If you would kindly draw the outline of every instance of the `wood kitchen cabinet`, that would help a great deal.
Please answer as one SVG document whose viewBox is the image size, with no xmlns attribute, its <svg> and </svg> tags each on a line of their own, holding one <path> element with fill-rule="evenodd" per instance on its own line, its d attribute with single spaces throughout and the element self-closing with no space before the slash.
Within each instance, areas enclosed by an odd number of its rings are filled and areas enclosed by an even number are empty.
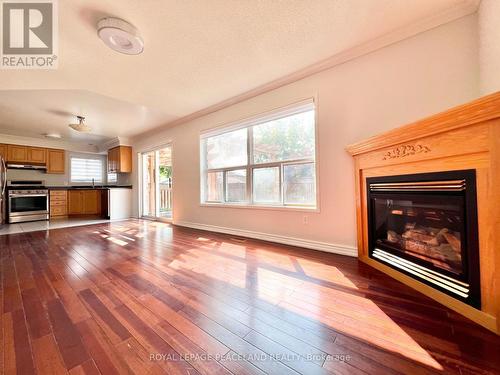
<svg viewBox="0 0 500 375">
<path fill-rule="evenodd" d="M 108 151 L 108 172 L 113 173 L 132 173 L 132 148 L 129 146 L 119 146 L 114 148 L 113 148 Z"/>
<path fill-rule="evenodd" d="M 100 200 L 100 190 L 86 190 L 85 192 L 84 190 L 83 207 L 83 213 L 89 215 L 96 215 L 101 213 Z"/>
<path fill-rule="evenodd" d="M 50 149 L 20 145 L 2 144 L 0 147 L 0 155 L 3 155 L 7 162 L 20 163 L 32 163 L 38 165 L 45 165 L 47 168 L 47 173 L 54 174 L 65 174 L 65 151 L 61 149 Z"/>
<path fill-rule="evenodd" d="M 27 161 L 31 163 L 44 164 L 46 164 L 46 161 L 47 149 L 43 148 L 35 147 L 28 147 L 27 150 Z"/>
<path fill-rule="evenodd" d="M 68 215 L 97 215 L 101 214 L 101 190 L 85 190 L 70 190 L 68 194 L 69 198 L 68 207 Z"/>
<path fill-rule="evenodd" d="M 7 161 L 10 162 L 27 162 L 28 160 L 28 147 L 26 146 L 14 145 L 7 145 Z"/>
<path fill-rule="evenodd" d="M 67 190 L 50 190 L 50 218 L 60 218 L 68 216 L 68 200 L 67 198 L 68 194 Z"/>
<path fill-rule="evenodd" d="M 57 149 L 47 149 L 47 173 L 54 174 L 65 174 L 65 151 Z"/>
</svg>

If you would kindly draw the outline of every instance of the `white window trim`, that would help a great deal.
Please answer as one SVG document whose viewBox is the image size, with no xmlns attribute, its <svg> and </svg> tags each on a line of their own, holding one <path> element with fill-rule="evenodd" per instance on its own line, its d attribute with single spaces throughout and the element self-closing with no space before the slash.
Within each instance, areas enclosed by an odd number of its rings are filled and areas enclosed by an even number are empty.
<svg viewBox="0 0 500 375">
<path fill-rule="evenodd" d="M 89 154 L 70 154 L 69 159 L 69 177 L 70 183 L 77 185 L 87 185 L 92 183 L 92 180 L 88 181 L 76 181 L 72 179 L 72 159 L 85 159 L 100 160 L 102 164 L 101 181 L 95 181 L 95 184 L 102 185 L 107 183 L 107 176 L 105 172 L 107 169 L 107 165 L 106 167 L 107 160 L 101 156 Z"/>
<path fill-rule="evenodd" d="M 235 208 L 291 211 L 308 212 L 320 212 L 319 175 L 318 146 L 318 112 L 317 105 L 313 97 L 259 115 L 201 132 L 200 139 L 200 207 Z M 308 111 L 314 109 L 314 123 L 315 153 L 313 158 L 287 160 L 269 163 L 253 164 L 253 126 L 277 119 Z M 247 128 L 247 164 L 245 165 L 222 168 L 207 169 L 206 160 L 205 139 L 237 130 Z M 283 171 L 284 166 L 289 164 L 293 165 L 306 163 L 314 163 L 315 177 L 315 193 L 316 202 L 315 206 L 291 204 L 284 204 L 285 199 L 283 189 Z M 246 184 L 246 195 L 247 201 L 244 202 L 206 201 L 207 177 L 208 172 L 223 172 L 223 200 L 226 196 L 226 172 L 233 170 L 242 170 L 246 170 L 247 183 Z M 281 204 L 260 203 L 253 202 L 253 169 L 267 167 L 279 167 L 280 174 Z"/>
</svg>

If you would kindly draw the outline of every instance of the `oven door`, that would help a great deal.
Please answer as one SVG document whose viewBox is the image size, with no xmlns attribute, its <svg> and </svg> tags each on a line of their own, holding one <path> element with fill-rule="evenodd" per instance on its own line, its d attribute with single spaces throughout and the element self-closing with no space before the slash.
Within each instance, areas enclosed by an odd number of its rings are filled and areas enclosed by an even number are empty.
<svg viewBox="0 0 500 375">
<path fill-rule="evenodd" d="M 9 194 L 9 217 L 12 218 L 23 216 L 38 215 L 42 214 L 46 215 L 49 213 L 48 208 L 48 194 Z"/>
</svg>

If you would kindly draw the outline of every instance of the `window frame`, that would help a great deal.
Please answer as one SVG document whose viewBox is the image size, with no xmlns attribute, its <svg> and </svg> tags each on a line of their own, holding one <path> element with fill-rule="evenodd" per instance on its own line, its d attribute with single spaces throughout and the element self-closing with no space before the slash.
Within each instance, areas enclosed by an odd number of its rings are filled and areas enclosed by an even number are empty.
<svg viewBox="0 0 500 375">
<path fill-rule="evenodd" d="M 105 162 L 102 158 L 98 157 L 83 155 L 78 155 L 70 155 L 69 162 L 69 179 L 71 183 L 78 184 L 86 185 L 87 184 L 92 183 L 92 179 L 83 181 L 81 180 L 73 180 L 73 159 L 95 160 L 101 163 L 101 176 L 100 180 L 95 180 L 95 184 L 104 184 L 106 183 L 105 179 L 108 177 L 104 174 Z"/>
<path fill-rule="evenodd" d="M 291 105 L 241 121 L 200 134 L 200 159 L 201 163 L 200 186 L 200 206 L 213 207 L 262 209 L 294 211 L 320 212 L 319 187 L 318 133 L 317 106 L 314 99 L 308 99 Z M 305 112 L 309 110 L 299 110 L 293 111 L 293 109 L 302 107 L 306 104 L 310 106 L 310 110 L 314 110 L 314 156 L 306 158 L 291 159 L 280 161 L 261 163 L 254 163 L 253 136 L 253 127 L 263 123 Z M 243 128 L 247 129 L 247 164 L 222 168 L 207 169 L 206 150 L 206 138 L 238 130 Z M 284 179 L 284 169 L 287 165 L 310 164 L 314 164 L 315 198 L 315 205 L 295 204 L 285 204 Z M 255 202 L 253 194 L 253 170 L 261 168 L 272 168 L 277 167 L 279 171 L 279 179 L 280 203 L 275 204 Z M 227 192 L 227 172 L 236 170 L 246 170 L 246 202 L 226 202 Z M 223 176 L 222 191 L 222 201 L 208 201 L 208 195 L 207 176 L 209 172 L 222 172 Z"/>
</svg>

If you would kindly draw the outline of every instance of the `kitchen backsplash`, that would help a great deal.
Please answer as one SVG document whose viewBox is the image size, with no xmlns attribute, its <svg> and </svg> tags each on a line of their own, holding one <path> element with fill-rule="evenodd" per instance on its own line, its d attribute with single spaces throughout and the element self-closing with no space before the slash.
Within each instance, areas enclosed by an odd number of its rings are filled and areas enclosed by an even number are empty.
<svg viewBox="0 0 500 375">
<path fill-rule="evenodd" d="M 7 173 L 7 180 L 43 180 L 47 186 L 56 186 L 73 185 L 77 185 L 70 182 L 70 177 L 69 173 L 63 174 L 48 174 L 44 172 L 33 170 L 21 170 L 9 169 Z M 118 178 L 117 185 L 131 185 L 131 179 L 129 174 L 118 174 Z"/>
</svg>

